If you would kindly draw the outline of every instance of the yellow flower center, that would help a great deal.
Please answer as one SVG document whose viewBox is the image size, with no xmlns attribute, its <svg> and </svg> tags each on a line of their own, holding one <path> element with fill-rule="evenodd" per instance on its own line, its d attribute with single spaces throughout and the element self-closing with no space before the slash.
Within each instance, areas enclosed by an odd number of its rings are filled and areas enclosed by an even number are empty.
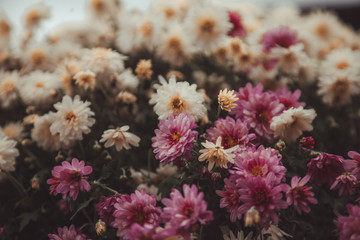
<svg viewBox="0 0 360 240">
<path fill-rule="evenodd" d="M 73 111 L 72 109 L 71 111 L 66 114 L 65 118 L 68 124 L 73 124 L 76 119 L 76 116 L 74 112 Z"/>
<path fill-rule="evenodd" d="M 206 18 L 208 17 L 204 18 L 200 20 L 198 25 L 201 32 L 206 34 L 210 34 L 213 33 L 214 29 L 216 25 L 216 22 L 211 18 Z"/>
<path fill-rule="evenodd" d="M 185 103 L 182 98 L 177 97 L 173 97 L 170 102 L 170 107 L 172 110 L 174 114 L 178 114 L 182 113 L 185 109 Z"/>
<path fill-rule="evenodd" d="M 14 91 L 16 87 L 13 81 L 11 80 L 6 80 L 8 81 L 3 82 L 1 86 L 2 91 L 8 94 L 14 92 Z"/>
<path fill-rule="evenodd" d="M 339 62 L 337 65 L 337 68 L 341 70 L 348 68 L 350 65 L 347 61 L 341 61 L 343 62 Z"/>
<path fill-rule="evenodd" d="M 263 176 L 262 167 L 258 166 L 256 166 L 252 168 L 251 171 L 250 171 L 253 176 Z"/>
</svg>

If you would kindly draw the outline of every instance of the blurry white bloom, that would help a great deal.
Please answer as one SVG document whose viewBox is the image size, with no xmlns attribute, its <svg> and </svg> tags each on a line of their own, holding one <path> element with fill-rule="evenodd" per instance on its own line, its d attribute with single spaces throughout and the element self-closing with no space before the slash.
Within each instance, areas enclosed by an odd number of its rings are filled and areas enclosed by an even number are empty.
<svg viewBox="0 0 360 240">
<path fill-rule="evenodd" d="M 354 51 L 349 48 L 339 48 L 332 51 L 326 56 L 325 60 L 321 62 L 320 75 L 333 75 L 342 74 L 346 71 L 348 75 L 352 74 L 356 77 L 359 76 L 360 70 L 360 51 Z"/>
<path fill-rule="evenodd" d="M 22 17 L 24 22 L 26 26 L 32 28 L 38 26 L 41 20 L 46 19 L 50 17 L 50 10 L 48 6 L 47 6 L 43 3 L 38 3 L 36 4 L 35 4 L 26 9 Z"/>
<path fill-rule="evenodd" d="M 62 102 L 55 103 L 53 107 L 57 110 L 56 114 L 56 118 L 50 127 L 51 134 L 54 135 L 59 134 L 60 141 L 67 145 L 76 140 L 83 140 L 83 134 L 87 134 L 91 132 L 90 127 L 94 125 L 96 119 L 92 118 L 94 114 L 88 106 L 92 103 L 85 101 L 86 102 L 81 101 L 79 96 L 77 94 L 72 100 L 70 96 L 63 96 Z"/>
<path fill-rule="evenodd" d="M 8 108 L 12 106 L 17 100 L 18 99 L 17 90 L 19 79 L 18 72 L 16 71 L 10 72 L 6 72 L 0 71 L 0 106 L 3 108 Z"/>
<path fill-rule="evenodd" d="M 115 85 L 113 89 L 114 91 L 125 90 L 123 89 L 135 90 L 137 87 L 139 83 L 139 79 L 133 74 L 131 68 L 128 68 L 121 73 L 115 76 L 115 80 L 114 85 Z"/>
<path fill-rule="evenodd" d="M 0 128 L 0 132 L 1 131 L 10 139 L 11 139 L 15 140 L 19 142 L 20 141 L 24 138 L 25 134 L 23 131 L 23 126 L 21 122 L 11 122 L 7 124 L 4 127 Z"/>
<path fill-rule="evenodd" d="M 317 115 L 314 109 L 304 109 L 301 107 L 295 108 L 291 107 L 290 109 L 286 110 L 278 116 L 273 117 L 271 122 L 270 127 L 274 132 L 274 137 L 279 137 L 287 143 L 295 141 L 302 133 L 304 131 L 309 131 L 313 130 L 312 122 Z"/>
<path fill-rule="evenodd" d="M 86 90 L 90 88 L 90 89 L 94 89 L 95 88 L 96 78 L 95 79 L 96 75 L 92 71 L 88 70 L 84 71 L 81 71 L 76 74 L 75 74 L 74 78 L 75 80 L 75 84 L 85 89 Z"/>
<path fill-rule="evenodd" d="M 12 27 L 10 23 L 8 18 L 4 12 L 1 12 L 0 15 L 0 42 L 6 40 L 4 41 L 8 41 L 10 39 L 10 35 L 12 28 Z"/>
<path fill-rule="evenodd" d="M 0 169 L 6 171 L 14 171 L 15 169 L 15 158 L 19 156 L 19 152 L 17 148 L 15 148 L 17 142 L 8 138 L 8 137 L 0 133 Z"/>
<path fill-rule="evenodd" d="M 149 104 L 155 104 L 154 109 L 156 113 L 159 117 L 159 119 L 166 119 L 168 115 L 175 114 L 179 114 L 184 112 L 188 113 L 190 117 L 196 121 L 206 116 L 206 109 L 203 103 L 204 101 L 204 94 L 196 91 L 197 84 L 190 85 L 188 82 L 176 82 L 175 76 L 171 75 L 168 83 L 163 77 L 160 76 L 159 79 L 161 85 L 155 83 L 154 87 L 158 91 L 152 95 Z"/>
<path fill-rule="evenodd" d="M 20 89 L 19 87 L 20 96 L 26 105 L 33 105 L 44 108 L 48 108 L 55 102 L 59 99 L 59 95 L 57 92 L 61 89 L 61 85 L 60 78 L 57 74 L 53 73 L 38 71 L 34 71 L 20 78 L 20 81 L 22 85 Z"/>
<path fill-rule="evenodd" d="M 115 144 L 116 150 L 119 151 L 124 147 L 127 150 L 131 149 L 131 145 L 137 147 L 139 146 L 140 138 L 134 134 L 129 132 L 126 132 L 131 128 L 127 125 L 114 129 L 105 130 L 99 142 L 105 142 L 104 146 L 106 147 L 104 148 L 109 148 Z"/>
<path fill-rule="evenodd" d="M 21 58 L 22 64 L 27 67 L 25 68 L 28 70 L 38 69 L 39 70 L 49 70 L 49 68 L 54 68 L 55 66 L 52 59 L 53 53 L 50 46 L 48 44 L 44 43 L 32 43 L 27 46 L 25 52 L 22 52 L 18 53 L 20 60 Z"/>
</svg>

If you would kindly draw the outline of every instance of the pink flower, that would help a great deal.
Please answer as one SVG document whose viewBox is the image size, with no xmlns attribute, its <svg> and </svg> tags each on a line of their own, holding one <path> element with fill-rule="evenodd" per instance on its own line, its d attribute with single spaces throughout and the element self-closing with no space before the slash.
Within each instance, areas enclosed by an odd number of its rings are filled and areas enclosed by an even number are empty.
<svg viewBox="0 0 360 240">
<path fill-rule="evenodd" d="M 51 185 L 50 188 L 50 194 L 56 195 L 59 193 L 61 193 L 64 200 L 69 192 L 69 196 L 76 200 L 80 189 L 82 191 L 84 190 L 89 191 L 91 188 L 90 184 L 86 181 L 87 175 L 91 174 L 92 170 L 92 166 L 85 166 L 85 162 L 77 159 L 73 157 L 71 165 L 69 162 L 65 161 L 62 162 L 62 166 L 55 166 L 52 171 L 53 178 L 47 180 L 47 183 Z"/>
<path fill-rule="evenodd" d="M 198 221 L 202 224 L 205 224 L 209 221 L 213 220 L 213 214 L 211 210 L 207 210 L 207 202 L 203 199 L 204 195 L 202 192 L 198 193 L 198 188 L 194 185 L 190 186 L 184 183 L 183 187 L 184 197 L 178 189 L 173 189 L 170 194 L 170 198 L 165 198 L 161 201 L 165 206 L 163 209 L 163 213 L 162 215 L 163 221 L 170 223 L 172 227 L 176 227 L 182 231 L 187 232 L 192 231 Z"/>
<path fill-rule="evenodd" d="M 105 223 L 110 225 L 114 220 L 115 219 L 113 215 L 115 208 L 114 206 L 120 198 L 120 196 L 119 195 L 115 195 L 107 198 L 105 196 L 101 196 L 100 198 L 100 202 L 95 206 L 97 212 L 99 216 Z"/>
<path fill-rule="evenodd" d="M 287 48 L 300 42 L 297 39 L 297 32 L 288 28 L 289 27 L 281 26 L 277 28 L 276 28 L 265 33 L 260 43 L 263 44 L 263 51 L 265 52 L 269 52 L 271 48 L 279 46 L 285 48 Z"/>
<path fill-rule="evenodd" d="M 228 149 L 237 145 L 241 146 L 236 150 L 241 152 L 245 148 L 254 144 L 249 143 L 255 139 L 255 134 L 248 133 L 248 129 L 245 123 L 244 123 L 239 119 L 235 120 L 228 116 L 224 119 L 219 119 L 215 121 L 215 127 L 209 128 L 206 132 L 206 139 L 211 142 L 216 142 L 217 138 L 221 135 L 222 141 L 221 145 L 225 148 L 223 149 Z"/>
<path fill-rule="evenodd" d="M 86 235 L 81 233 L 80 231 L 76 230 L 74 225 L 71 225 L 69 228 L 65 226 L 62 228 L 58 228 L 58 233 L 56 234 L 48 234 L 49 239 L 52 240 L 92 240 L 88 238 L 87 237 Z"/>
<path fill-rule="evenodd" d="M 289 205 L 294 204 L 295 207 L 299 215 L 303 212 L 307 213 L 311 211 L 310 210 L 309 204 L 316 204 L 318 203 L 317 199 L 314 198 L 314 193 L 311 191 L 309 191 L 313 188 L 308 186 L 303 186 L 308 182 L 310 178 L 307 174 L 307 176 L 301 179 L 301 178 L 296 176 L 292 177 L 291 182 L 291 187 L 288 187 L 288 189 L 286 193 L 287 200 L 286 200 Z"/>
<path fill-rule="evenodd" d="M 220 205 L 221 208 L 226 208 L 227 210 L 230 214 L 230 221 L 234 223 L 237 219 L 241 219 L 242 215 L 242 213 L 238 211 L 238 209 L 241 205 L 242 204 L 238 190 L 238 189 L 235 184 L 235 180 L 233 176 L 233 175 L 228 179 L 224 179 L 225 187 L 225 191 L 216 190 L 217 195 L 221 196 Z"/>
<path fill-rule="evenodd" d="M 147 224 L 141 225 L 137 223 L 133 223 L 128 231 L 126 231 L 126 235 L 127 239 L 134 240 L 144 240 L 155 239 L 156 231 L 155 233 L 156 228 L 155 226 L 151 224 Z"/>
<path fill-rule="evenodd" d="M 357 178 L 353 175 L 351 173 L 345 172 L 336 178 L 334 182 L 331 186 L 330 188 L 331 190 L 336 189 L 340 190 L 338 192 L 339 196 L 344 196 L 342 195 L 348 196 L 352 195 L 354 191 L 354 186 L 355 186 L 357 182 Z"/>
<path fill-rule="evenodd" d="M 359 179 L 360 177 L 360 153 L 354 151 L 350 151 L 349 150 L 348 155 L 351 159 L 352 160 L 345 160 L 344 165 L 344 166 L 348 172 L 352 172 L 350 173 L 355 176 L 355 177 Z"/>
<path fill-rule="evenodd" d="M 316 184 L 321 185 L 325 183 L 329 183 L 330 184 L 334 182 L 334 181 L 337 177 L 338 176 L 345 171 L 343 165 L 344 160 L 343 157 L 336 155 L 325 153 L 324 153 L 319 156 L 315 158 L 311 159 L 311 161 L 307 164 L 308 170 L 308 174 L 310 177 L 312 182 Z"/>
<path fill-rule="evenodd" d="M 300 140 L 301 148 L 305 150 L 308 149 L 313 149 L 314 147 L 314 143 L 315 145 L 314 139 L 311 137 L 304 137 Z"/>
<path fill-rule="evenodd" d="M 182 156 L 183 156 L 187 159 L 191 158 L 191 154 L 190 152 L 193 148 L 193 142 L 197 140 L 198 132 L 192 129 L 199 127 L 195 123 L 189 116 L 187 113 L 183 113 L 179 115 L 169 115 L 166 120 L 160 120 L 158 125 L 159 129 L 156 129 L 155 132 L 156 136 L 152 138 L 152 146 L 154 149 L 155 157 L 160 160 L 163 164 L 176 160 Z"/>
<path fill-rule="evenodd" d="M 339 240 L 355 240 L 360 239 L 360 207 L 355 205 L 348 204 L 347 207 L 349 214 L 348 216 L 343 216 L 339 215 L 337 219 L 337 220 L 334 221 L 337 227 L 337 232 L 339 236 Z"/>
<path fill-rule="evenodd" d="M 255 177 L 259 176 L 263 178 L 270 174 L 273 174 L 275 183 L 280 183 L 285 177 L 286 169 L 281 162 L 281 158 L 278 151 L 270 148 L 265 149 L 261 144 L 257 149 L 253 148 L 249 148 L 245 151 L 243 151 L 237 155 L 236 159 L 235 157 L 234 173 L 244 178 Z"/>
<path fill-rule="evenodd" d="M 228 11 L 229 21 L 230 21 L 232 25 L 232 29 L 229 31 L 227 35 L 231 37 L 238 37 L 236 36 L 242 37 L 246 37 L 246 32 L 244 27 L 242 24 L 242 20 L 241 15 L 236 12 L 230 11 Z"/>
<path fill-rule="evenodd" d="M 130 195 L 126 194 L 121 195 L 120 198 L 117 198 L 117 203 L 114 204 L 115 210 L 113 214 L 114 218 L 115 218 L 111 225 L 113 227 L 118 229 L 117 236 L 121 237 L 125 237 L 126 231 L 130 229 L 133 224 L 137 223 L 142 226 L 146 224 L 157 226 L 160 222 L 160 218 L 161 208 L 156 206 L 156 199 L 154 195 L 148 195 L 144 188 L 139 191 L 137 190 Z"/>
<path fill-rule="evenodd" d="M 268 226 L 271 220 L 277 225 L 279 219 L 277 214 L 279 210 L 287 207 L 288 205 L 282 198 L 282 192 L 286 189 L 286 185 L 282 184 L 278 185 L 274 185 L 275 179 L 275 175 L 271 173 L 264 178 L 259 176 L 246 179 L 238 179 L 237 184 L 238 189 L 239 187 L 240 200 L 244 203 L 239 207 L 238 211 L 244 214 L 252 207 L 254 206 L 256 210 L 260 213 L 261 218 L 260 223 L 263 226 Z"/>
<path fill-rule="evenodd" d="M 285 110 L 289 109 L 292 107 L 296 108 L 301 106 L 305 107 L 306 104 L 303 102 L 298 102 L 299 98 L 301 95 L 301 90 L 298 89 L 293 92 L 293 94 L 286 86 L 284 87 L 276 90 L 275 93 L 276 94 L 278 98 L 280 103 L 282 103 L 285 107 L 284 111 Z"/>
<path fill-rule="evenodd" d="M 67 201 L 63 199 L 62 199 L 58 201 L 57 204 L 58 207 L 60 211 L 61 211 L 65 214 L 68 214 L 70 212 L 69 205 Z"/>
</svg>

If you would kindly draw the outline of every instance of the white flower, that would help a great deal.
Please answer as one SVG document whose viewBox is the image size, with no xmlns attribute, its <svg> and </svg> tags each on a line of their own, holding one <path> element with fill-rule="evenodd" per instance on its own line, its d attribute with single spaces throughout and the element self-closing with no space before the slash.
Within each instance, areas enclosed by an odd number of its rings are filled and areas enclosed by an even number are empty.
<svg viewBox="0 0 360 240">
<path fill-rule="evenodd" d="M 100 141 L 101 142 L 105 142 L 104 146 L 106 147 L 104 148 L 109 148 L 115 144 L 116 150 L 119 151 L 124 147 L 127 151 L 128 150 L 132 147 L 130 145 L 137 147 L 139 146 L 140 138 L 134 134 L 129 132 L 126 132 L 131 128 L 127 125 L 126 125 L 116 129 L 111 129 L 104 131 L 104 132 Z"/>
<path fill-rule="evenodd" d="M 347 72 L 348 75 L 354 74 L 354 77 L 358 77 L 360 72 L 360 51 L 354 51 L 350 48 L 339 48 L 332 51 L 327 55 L 325 60 L 321 64 L 320 71 L 320 75 L 324 76 L 325 75 L 334 75 L 343 74 L 343 72 Z"/>
<path fill-rule="evenodd" d="M 285 111 L 278 116 L 273 117 L 270 127 L 274 132 L 274 137 L 279 137 L 286 142 L 293 142 L 301 135 L 303 131 L 309 131 L 313 130 L 312 122 L 317 115 L 314 109 L 305 109 L 304 110 L 302 106 L 297 108 L 291 108 Z"/>
<path fill-rule="evenodd" d="M 0 106 L 3 108 L 8 108 L 12 106 L 16 102 L 18 98 L 17 92 L 18 78 L 19 80 L 18 74 L 19 73 L 15 71 L 11 72 L 2 72 L 1 70 L 0 75 Z"/>
<path fill-rule="evenodd" d="M 43 3 L 38 3 L 32 5 L 26 9 L 22 17 L 24 22 L 26 26 L 31 28 L 37 26 L 40 22 L 41 20 L 46 19 L 50 17 L 50 10 L 48 6 L 47 6 Z"/>
<path fill-rule="evenodd" d="M 209 162 L 208 169 L 210 172 L 214 166 L 218 166 L 216 167 L 227 168 L 227 162 L 234 163 L 234 159 L 236 155 L 236 154 L 232 153 L 240 146 L 237 145 L 233 147 L 226 149 L 221 145 L 222 139 L 220 135 L 217 139 L 216 144 L 213 143 L 206 140 L 206 142 L 201 143 L 205 148 L 206 149 L 202 149 L 198 152 L 203 153 L 199 156 L 198 160 L 201 161 L 207 160 Z"/>
<path fill-rule="evenodd" d="M 56 114 L 56 118 L 50 127 L 51 134 L 54 135 L 59 134 L 60 141 L 67 145 L 76 140 L 83 140 L 83 134 L 87 134 L 91 132 L 90 127 L 95 124 L 95 119 L 93 118 L 94 114 L 88 106 L 92 103 L 87 101 L 83 102 L 77 94 L 72 101 L 71 97 L 67 95 L 63 97 L 62 102 L 55 103 L 53 107 L 57 110 Z"/>
<path fill-rule="evenodd" d="M 34 127 L 31 131 L 31 138 L 36 142 L 38 146 L 45 150 L 50 151 L 57 151 L 61 149 L 67 149 L 75 143 L 73 142 L 68 142 L 68 144 L 66 144 L 60 141 L 60 134 L 58 133 L 57 132 L 54 136 L 50 131 L 50 127 L 52 124 L 56 119 L 56 115 L 53 111 L 49 113 L 44 115 L 38 118 L 34 124 Z"/>
<path fill-rule="evenodd" d="M 76 74 L 75 74 L 74 78 L 77 85 L 82 87 L 86 90 L 90 88 L 90 89 L 94 89 L 95 87 L 96 78 L 95 77 L 95 73 L 89 70 L 85 70 L 87 71 L 81 71 Z"/>
<path fill-rule="evenodd" d="M 153 86 L 157 89 L 156 93 L 152 94 L 149 104 L 155 104 L 154 109 L 160 119 L 166 119 L 168 115 L 175 114 L 179 114 L 183 112 L 188 113 L 190 117 L 196 121 L 205 117 L 206 115 L 206 109 L 203 103 L 204 101 L 204 94 L 196 91 L 197 84 L 190 85 L 188 82 L 176 82 L 175 76 L 171 75 L 168 83 L 161 75 L 159 78 L 161 85 L 157 84 Z"/>
<path fill-rule="evenodd" d="M 133 74 L 131 69 L 129 68 L 128 68 L 120 74 L 115 76 L 115 85 L 113 90 L 116 91 L 127 89 L 134 90 L 136 89 L 139 83 L 139 79 Z"/>
<path fill-rule="evenodd" d="M 0 169 L 6 171 L 14 171 L 15 169 L 15 158 L 19 156 L 19 151 L 15 147 L 17 143 L 16 141 L 10 139 L 6 136 L 1 133 L 0 134 Z"/>
<path fill-rule="evenodd" d="M 0 128 L 0 132 L 1 131 L 9 138 L 15 140 L 19 142 L 20 141 L 24 138 L 25 134 L 23 131 L 23 126 L 21 122 L 11 122 L 7 124 L 4 127 Z"/>
</svg>

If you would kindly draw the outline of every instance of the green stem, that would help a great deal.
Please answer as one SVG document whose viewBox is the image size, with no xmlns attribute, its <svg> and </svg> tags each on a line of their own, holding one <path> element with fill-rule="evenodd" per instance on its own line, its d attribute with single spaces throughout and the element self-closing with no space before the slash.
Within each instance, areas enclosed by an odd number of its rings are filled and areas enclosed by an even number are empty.
<svg viewBox="0 0 360 240">
<path fill-rule="evenodd" d="M 101 187 L 115 194 L 121 195 L 120 194 L 120 193 L 113 189 L 109 187 L 108 187 L 105 185 L 95 180 L 95 181 L 92 182 L 92 183 Z"/>
</svg>

